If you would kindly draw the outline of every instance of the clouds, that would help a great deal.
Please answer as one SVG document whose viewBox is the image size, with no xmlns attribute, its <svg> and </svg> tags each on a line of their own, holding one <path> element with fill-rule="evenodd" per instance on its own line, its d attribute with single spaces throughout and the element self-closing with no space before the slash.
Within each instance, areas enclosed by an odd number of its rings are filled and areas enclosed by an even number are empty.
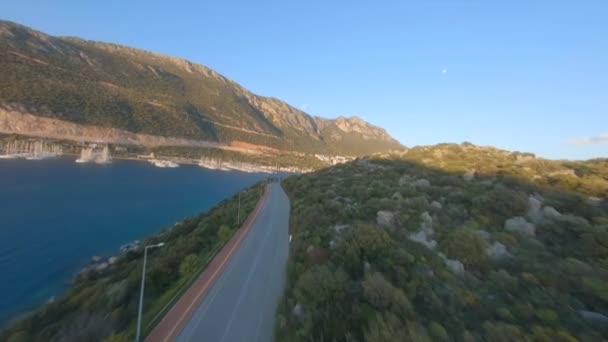
<svg viewBox="0 0 608 342">
<path fill-rule="evenodd" d="M 608 133 L 604 133 L 596 136 L 585 136 L 576 138 L 571 140 L 570 143 L 580 146 L 584 146 L 596 144 L 608 143 Z"/>
<path fill-rule="evenodd" d="M 441 73 L 443 74 L 447 74 L 448 70 L 446 69 L 442 69 Z"/>
</svg>

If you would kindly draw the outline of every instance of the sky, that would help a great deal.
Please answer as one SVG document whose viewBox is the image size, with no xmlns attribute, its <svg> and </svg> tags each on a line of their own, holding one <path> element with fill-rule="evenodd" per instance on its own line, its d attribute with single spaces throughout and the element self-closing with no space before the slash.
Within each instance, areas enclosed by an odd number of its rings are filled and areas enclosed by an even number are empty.
<svg viewBox="0 0 608 342">
<path fill-rule="evenodd" d="M 279 98 L 311 114 L 329 118 L 355 115 L 382 127 L 406 146 L 465 141 L 513 150 L 532 152 L 547 158 L 583 159 L 608 156 L 608 1 L 516 1 L 449 0 L 405 1 L 312 0 L 300 1 L 150 1 L 42 1 L 20 0 L 0 2 L 0 18 L 17 22 L 54 35 L 64 35 L 117 43 L 180 57 L 209 66 L 258 94 Z"/>
</svg>

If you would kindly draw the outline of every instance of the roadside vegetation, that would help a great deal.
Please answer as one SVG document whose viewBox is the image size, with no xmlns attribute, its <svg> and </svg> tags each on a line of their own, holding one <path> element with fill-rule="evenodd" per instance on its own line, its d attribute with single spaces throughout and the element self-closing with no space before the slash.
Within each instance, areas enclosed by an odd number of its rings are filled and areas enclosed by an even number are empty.
<svg viewBox="0 0 608 342">
<path fill-rule="evenodd" d="M 138 249 L 120 255 L 116 263 L 101 271 L 88 270 L 78 275 L 67 293 L 11 325 L 0 334 L 0 340 L 11 342 L 40 341 L 133 341 L 134 335 L 143 259 L 143 246 L 163 242 L 165 247 L 149 250 L 142 327 L 144 335 L 149 333 L 169 307 L 187 288 L 221 247 L 230 239 L 237 228 L 238 194 L 221 202 L 205 213 L 185 219 L 174 226 L 143 241 Z M 241 223 L 254 208 L 264 191 L 264 183 L 261 182 L 241 192 Z"/>
<path fill-rule="evenodd" d="M 531 154 L 505 151 L 465 143 L 419 147 L 397 154 L 378 155 L 304 175 L 288 177 L 283 183 L 292 203 L 290 228 L 292 236 L 285 292 L 277 313 L 275 337 L 279 341 L 604 341 L 608 338 L 608 164 L 606 160 L 579 162 L 552 161 L 540 159 Z"/>
</svg>

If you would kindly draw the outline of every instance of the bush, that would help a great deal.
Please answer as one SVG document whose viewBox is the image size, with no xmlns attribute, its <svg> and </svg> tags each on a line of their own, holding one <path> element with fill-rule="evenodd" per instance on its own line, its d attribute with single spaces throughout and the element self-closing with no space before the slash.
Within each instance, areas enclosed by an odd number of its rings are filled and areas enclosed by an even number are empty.
<svg viewBox="0 0 608 342">
<path fill-rule="evenodd" d="M 25 342 L 29 341 L 29 335 L 27 332 L 21 331 L 17 331 L 13 333 L 12 333 L 8 339 L 7 342 Z"/>
<path fill-rule="evenodd" d="M 221 241 L 225 241 L 229 240 L 232 235 L 232 230 L 226 225 L 222 225 L 218 231 L 218 237 Z"/>
<path fill-rule="evenodd" d="M 448 341 L 449 339 L 448 333 L 442 325 L 435 321 L 432 321 L 429 325 L 429 326 L 428 330 L 431 337 L 436 341 Z"/>
<path fill-rule="evenodd" d="M 181 276 L 182 275 L 183 275 L 187 276 L 195 273 L 198 269 L 200 265 L 200 259 L 197 255 L 193 254 L 188 254 L 181 263 L 179 268 Z"/>
<path fill-rule="evenodd" d="M 283 341 L 395 341 L 428 340 L 428 334 L 435 340 L 490 341 L 549 341 L 606 340 L 606 329 L 585 322 L 577 310 L 603 312 L 607 309 L 605 256 L 608 252 L 608 235 L 600 205 L 590 209 L 585 196 L 548 190 L 549 185 L 538 186 L 512 177 L 553 171 L 553 162 L 544 160 L 515 163 L 516 157 L 471 146 L 466 154 L 458 146 L 447 145 L 440 148 L 412 148 L 405 157 L 409 161 L 385 160 L 372 163 L 384 167 L 370 170 L 362 163 L 352 163 L 315 174 L 295 177 L 288 187 L 292 206 L 292 230 L 297 229 L 297 239 L 292 243 L 285 302 L 291 302 L 277 313 L 288 321 L 276 330 Z M 538 193 L 544 198 L 544 204 L 558 208 L 561 212 L 588 219 L 590 224 L 547 221 L 537 225 L 537 235 L 533 237 L 516 236 L 502 229 L 506 219 L 527 214 L 529 194 Z M 431 201 L 440 201 L 442 208 L 433 208 L 433 230 L 431 238 L 439 242 L 438 248 L 429 248 L 408 239 L 420 225 L 420 215 Z M 399 218 L 399 227 L 388 230 L 375 225 L 376 211 L 391 208 Z M 428 179 L 433 185 L 423 190 L 405 185 L 396 187 L 403 174 Z M 484 250 L 496 241 L 508 247 L 509 255 L 499 259 L 488 259 Z M 466 265 L 466 272 L 460 276 L 447 271 L 441 252 L 448 258 L 460 260 Z M 328 198 L 308 195 L 313 187 L 330 187 L 335 200 L 328 209 Z M 294 323 L 290 312 L 296 303 L 304 304 L 306 319 Z M 309 261 L 307 255 L 317 253 L 319 246 L 325 254 L 321 266 Z M 469 182 L 462 180 L 462 170 L 473 170 L 482 175 Z M 457 173 L 434 170 L 421 164 L 453 168 Z M 331 228 L 337 223 L 352 227 L 337 233 Z M 394 191 L 399 191 L 404 200 L 386 200 Z M 497 180 L 490 171 L 504 174 Z M 438 151 L 442 162 L 431 157 Z M 479 234 L 479 230 L 490 232 L 487 236 Z"/>
<path fill-rule="evenodd" d="M 519 191 L 513 190 L 501 185 L 496 185 L 493 190 L 475 198 L 472 204 L 476 209 L 492 214 L 493 222 L 498 225 L 502 225 L 505 220 L 511 217 L 518 216 L 522 216 L 526 213 L 528 206 L 528 199 L 526 193 Z"/>
<path fill-rule="evenodd" d="M 396 288 L 379 273 L 375 272 L 370 274 L 366 275 L 365 279 L 362 284 L 363 288 L 363 296 L 370 304 L 380 311 L 390 310 L 400 317 L 413 314 L 413 307 L 401 289 Z"/>
<path fill-rule="evenodd" d="M 559 322 L 559 318 L 558 314 L 554 311 L 549 309 L 539 309 L 535 311 L 535 315 L 543 324 L 550 325 L 555 325 Z"/>
<path fill-rule="evenodd" d="M 425 342 L 429 341 L 428 336 L 413 324 L 409 322 L 405 323 L 400 320 L 394 314 L 388 313 L 383 315 L 378 314 L 372 319 L 364 333 L 364 342 L 383 342 L 406 341 L 410 341 Z"/>
<path fill-rule="evenodd" d="M 357 223 L 352 229 L 351 235 L 341 240 L 337 247 L 338 253 L 343 265 L 354 275 L 360 275 L 362 271 L 363 261 L 373 262 L 380 257 L 389 248 L 391 239 L 388 234 L 384 229 L 373 224 L 369 224 Z"/>
<path fill-rule="evenodd" d="M 457 229 L 450 232 L 445 238 L 442 244 L 446 253 L 450 258 L 460 260 L 466 267 L 479 267 L 486 260 L 485 250 L 487 243 L 480 234 L 473 230 L 469 229 Z"/>
</svg>

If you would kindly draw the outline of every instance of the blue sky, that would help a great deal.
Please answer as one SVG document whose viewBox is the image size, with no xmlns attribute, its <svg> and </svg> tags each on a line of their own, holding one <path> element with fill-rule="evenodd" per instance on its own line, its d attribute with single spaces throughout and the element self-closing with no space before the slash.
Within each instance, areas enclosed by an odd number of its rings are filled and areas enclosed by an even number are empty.
<svg viewBox="0 0 608 342">
<path fill-rule="evenodd" d="M 68 35 L 123 44 L 186 58 L 206 65 L 261 95 L 277 97 L 314 115 L 329 117 L 356 115 L 383 127 L 406 146 L 466 141 L 514 150 L 529 151 L 549 158 L 575 158 L 608 157 L 608 1 L 460 1 L 456 0 L 402 1 L 162 1 L 20 1 L 3 1 L 0 5 L 0 17 L 27 25 L 54 35 Z"/>
</svg>

